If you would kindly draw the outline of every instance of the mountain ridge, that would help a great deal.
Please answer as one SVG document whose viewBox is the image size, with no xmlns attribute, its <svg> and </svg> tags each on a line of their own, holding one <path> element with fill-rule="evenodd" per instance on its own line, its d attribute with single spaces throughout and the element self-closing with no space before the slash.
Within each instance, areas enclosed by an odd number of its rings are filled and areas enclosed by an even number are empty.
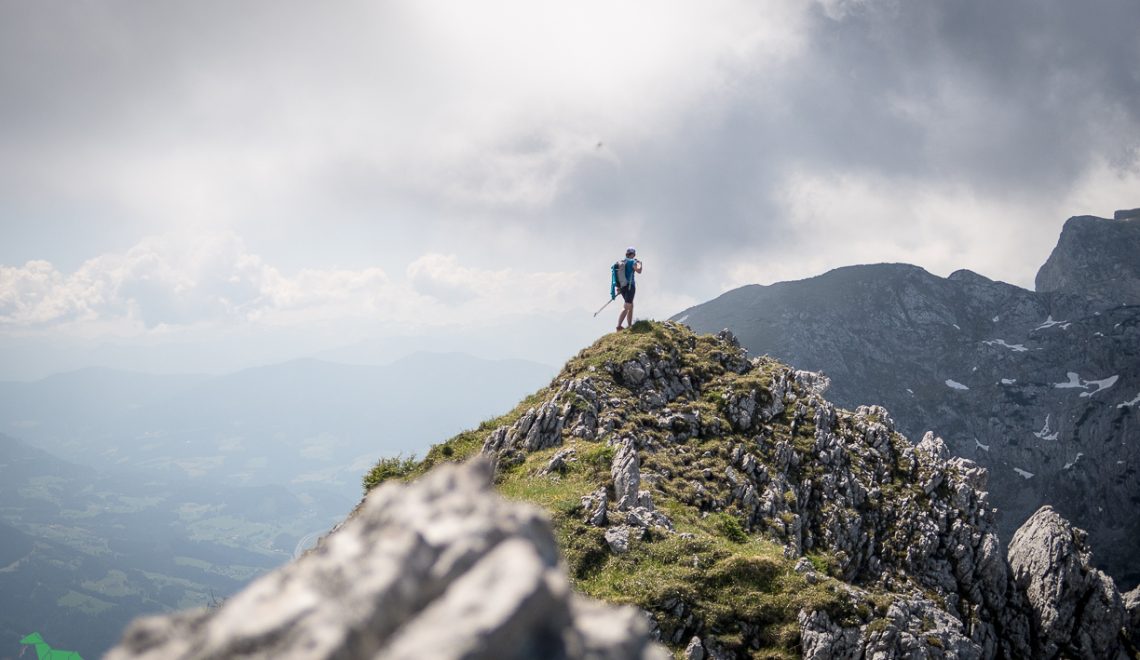
<svg viewBox="0 0 1140 660">
<path fill-rule="evenodd" d="M 750 358 L 731 334 L 697 335 L 681 324 L 641 322 L 631 330 L 609 334 L 570 360 L 555 380 L 503 415 L 432 447 L 422 461 L 382 459 L 364 481 L 369 492 L 356 511 L 297 564 L 263 579 L 215 613 L 137 622 L 112 657 L 159 657 L 154 649 L 213 648 L 283 649 L 281 639 L 302 639 L 318 633 L 307 624 L 285 630 L 271 594 L 308 567 L 324 566 L 350 548 L 376 547 L 361 562 L 381 561 L 386 551 L 361 539 L 361 530 L 406 517 L 405 506 L 383 508 L 394 496 L 425 503 L 446 482 L 449 492 L 481 511 L 485 491 L 465 491 L 467 478 L 446 465 L 478 456 L 491 458 L 498 494 L 544 507 L 569 580 L 586 596 L 641 608 L 650 618 L 652 635 L 686 658 L 829 657 L 1035 657 L 1045 637 L 1058 648 L 1083 657 L 1102 650 L 1123 654 L 1132 644 L 1122 598 L 1110 579 L 1089 566 L 1076 532 L 1042 512 L 1008 560 L 1000 550 L 985 485 L 986 471 L 967 459 L 951 458 L 944 443 L 930 433 L 914 444 L 897 432 L 889 413 L 877 405 L 844 411 L 823 398 L 828 378 L 765 358 Z M 468 591 L 459 577 L 455 582 L 407 585 L 402 593 L 467 602 L 466 613 L 440 628 L 436 605 L 395 615 L 376 610 L 378 625 L 359 629 L 360 613 L 330 621 L 339 639 L 371 638 L 368 655 L 404 657 L 406 632 L 432 628 L 440 636 L 499 640 L 517 619 L 499 620 L 504 604 L 485 592 Z M 1035 549 L 1064 543 L 1078 543 L 1062 553 L 1079 581 L 1062 571 L 1058 588 L 1023 581 L 1010 567 L 1060 561 Z M 454 556 L 468 556 L 474 550 L 425 551 L 401 556 L 381 574 L 446 574 Z M 1067 611 L 1092 588 L 1106 593 L 1103 619 L 1065 628 L 1044 622 L 1049 612 Z M 364 597 L 370 579 L 362 581 L 304 606 L 315 613 Z M 482 641 L 474 655 L 442 653 L 439 657 L 491 657 L 526 653 Z M 446 514 L 423 512 L 424 539 L 455 536 L 454 523 L 432 530 L 429 522 Z M 619 657 L 560 649 L 553 657 Z M 334 570 L 354 572 L 359 561 L 346 557 Z M 471 538 L 485 538 L 481 523 L 469 521 Z M 198 636 L 209 630 L 231 630 L 234 637 Z M 529 618 L 545 622 L 547 610 L 535 609 Z M 226 627 L 245 620 L 249 634 Z M 498 580 L 513 583 L 509 571 Z"/>
<path fill-rule="evenodd" d="M 998 508 L 1001 536 L 1006 539 L 1038 507 L 1048 502 L 1090 533 L 1101 566 L 1129 586 L 1140 582 L 1140 558 L 1131 550 L 1140 544 L 1140 486 L 1135 474 L 1140 457 L 1140 427 L 1131 402 L 1140 390 L 1140 306 L 1124 305 L 1101 289 L 1084 296 L 1068 285 L 1038 293 L 961 270 L 944 279 L 915 266 L 880 265 L 845 267 L 805 280 L 737 289 L 675 315 L 702 333 L 730 327 L 748 349 L 828 374 L 836 403 L 849 407 L 878 402 L 891 410 L 903 433 L 915 438 L 930 429 L 943 436 L 954 454 L 975 460 L 989 469 L 991 493 Z M 1128 273 L 1140 263 L 1140 223 L 1086 217 L 1067 222 L 1054 254 L 1076 255 L 1078 262 L 1107 259 L 1101 244 L 1112 244 L 1114 259 L 1126 259 Z M 1111 240 L 1098 240 L 1087 250 L 1079 245 L 1089 231 L 1126 227 L 1127 242 L 1109 230 Z M 1052 255 L 1043 270 L 1061 263 Z"/>
</svg>

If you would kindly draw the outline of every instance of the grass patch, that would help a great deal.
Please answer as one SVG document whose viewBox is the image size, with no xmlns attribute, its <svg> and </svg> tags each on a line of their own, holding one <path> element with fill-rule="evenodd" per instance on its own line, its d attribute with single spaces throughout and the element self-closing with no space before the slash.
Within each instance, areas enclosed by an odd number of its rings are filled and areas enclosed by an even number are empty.
<svg viewBox="0 0 1140 660">
<path fill-rule="evenodd" d="M 748 542 L 749 537 L 738 519 L 734 516 L 726 512 L 717 512 L 708 517 L 713 520 L 713 524 L 718 533 L 730 542 L 739 544 Z"/>
<path fill-rule="evenodd" d="M 596 444 L 593 446 L 578 452 L 580 464 L 602 470 L 608 471 L 612 463 L 613 458 L 615 454 L 615 447 L 605 444 Z"/>
<path fill-rule="evenodd" d="M 399 455 L 391 458 L 383 458 L 363 477 L 362 484 L 366 493 L 382 483 L 391 479 L 404 479 L 414 472 L 417 467 L 417 462 L 414 455 L 407 458 Z"/>
<path fill-rule="evenodd" d="M 781 546 L 769 541 L 756 539 L 740 544 L 715 536 L 696 532 L 692 537 L 673 535 L 634 543 L 627 555 L 612 555 L 593 571 L 575 580 L 579 589 L 591 596 L 612 602 L 634 604 L 651 612 L 661 627 L 664 639 L 670 639 L 680 630 L 685 640 L 699 631 L 686 628 L 689 614 L 704 624 L 699 634 L 713 636 L 731 650 L 759 657 L 781 657 L 793 651 L 798 639 L 797 615 L 801 608 L 841 611 L 843 600 L 831 585 L 823 582 L 811 586 L 793 570 L 793 561 L 784 558 Z"/>
</svg>

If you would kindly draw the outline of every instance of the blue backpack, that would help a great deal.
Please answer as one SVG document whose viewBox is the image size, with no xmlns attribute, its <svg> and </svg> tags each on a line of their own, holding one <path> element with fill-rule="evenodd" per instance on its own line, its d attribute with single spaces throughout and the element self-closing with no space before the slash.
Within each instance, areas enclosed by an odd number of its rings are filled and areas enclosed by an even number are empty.
<svg viewBox="0 0 1140 660">
<path fill-rule="evenodd" d="M 630 260 L 623 258 L 614 263 L 611 267 L 611 299 L 616 298 L 619 289 L 628 285 L 631 281 L 631 277 L 627 272 L 627 265 Z"/>
</svg>

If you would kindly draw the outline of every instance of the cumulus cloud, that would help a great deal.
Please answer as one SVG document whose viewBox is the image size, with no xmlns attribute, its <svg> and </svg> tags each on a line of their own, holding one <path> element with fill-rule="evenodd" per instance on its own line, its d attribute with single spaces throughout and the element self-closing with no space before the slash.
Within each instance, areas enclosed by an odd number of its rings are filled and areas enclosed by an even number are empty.
<svg viewBox="0 0 1140 660">
<path fill-rule="evenodd" d="M 246 252 L 240 240 L 232 236 L 198 237 L 188 242 L 180 238 L 147 238 L 123 253 L 102 255 L 88 260 L 74 272 L 66 275 L 46 261 L 29 262 L 22 267 L 5 266 L 0 272 L 0 321 L 6 325 L 33 325 L 126 318 L 150 327 L 166 324 L 183 324 L 237 316 L 257 307 L 262 300 L 266 283 L 274 274 L 257 257 Z"/>
<path fill-rule="evenodd" d="M 246 248 L 243 240 L 231 234 L 194 237 L 168 236 L 147 238 L 123 253 L 104 254 L 87 261 L 72 273 L 63 273 L 47 261 L 33 261 L 21 266 L 0 266 L 0 330 L 13 331 L 47 327 L 116 324 L 141 332 L 207 324 L 290 324 L 350 318 L 372 320 L 409 328 L 416 325 L 470 322 L 488 316 L 496 318 L 519 312 L 562 311 L 582 302 L 582 277 L 577 273 L 534 270 L 532 264 L 518 264 L 517 268 L 487 270 L 465 266 L 453 255 L 425 254 L 410 263 L 403 279 L 393 280 L 380 268 L 338 269 L 303 269 L 289 275 Z"/>
</svg>

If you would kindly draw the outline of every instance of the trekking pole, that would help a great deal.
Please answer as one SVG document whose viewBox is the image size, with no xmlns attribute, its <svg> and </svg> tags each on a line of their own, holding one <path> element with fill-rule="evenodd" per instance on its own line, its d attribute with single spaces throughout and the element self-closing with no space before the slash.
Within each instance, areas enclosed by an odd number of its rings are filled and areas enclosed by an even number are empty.
<svg viewBox="0 0 1140 660">
<path fill-rule="evenodd" d="M 613 297 L 606 303 L 596 312 L 592 315 L 596 318 L 601 311 L 602 311 L 611 303 L 617 298 L 615 297 L 617 296 Z"/>
</svg>

